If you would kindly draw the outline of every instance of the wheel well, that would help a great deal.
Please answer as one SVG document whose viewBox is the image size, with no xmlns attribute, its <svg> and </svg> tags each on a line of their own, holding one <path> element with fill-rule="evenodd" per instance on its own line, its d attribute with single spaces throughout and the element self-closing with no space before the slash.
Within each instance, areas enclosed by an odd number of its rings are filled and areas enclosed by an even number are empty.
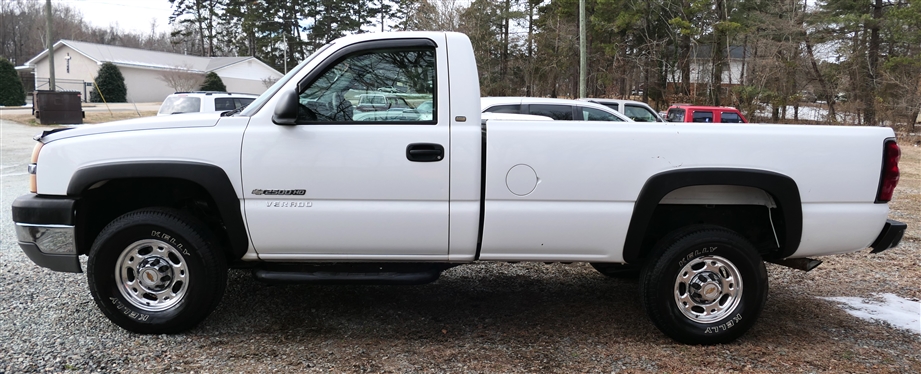
<svg viewBox="0 0 921 374">
<path fill-rule="evenodd" d="M 711 204 L 701 205 L 679 204 L 659 204 L 655 209 L 651 220 L 642 242 L 638 259 L 642 259 L 650 253 L 657 242 L 671 232 L 680 228 L 700 224 L 720 226 L 733 231 L 747 239 L 758 251 L 764 257 L 771 257 L 779 250 L 778 242 L 782 243 L 786 237 L 783 227 L 783 214 L 778 209 L 762 205 L 723 205 Z"/>
<path fill-rule="evenodd" d="M 224 249 L 230 248 L 230 240 L 224 223 L 213 198 L 204 187 L 191 181 L 175 178 L 132 178 L 130 179 L 113 179 L 94 183 L 80 196 L 76 210 L 76 221 L 78 226 L 83 228 L 77 232 L 76 240 L 78 253 L 87 254 L 98 235 L 106 225 L 119 216 L 138 209 L 149 207 L 168 207 L 183 210 L 193 215 L 206 224 L 218 240 L 217 245 Z M 225 249 L 224 254 L 231 255 Z"/>
</svg>

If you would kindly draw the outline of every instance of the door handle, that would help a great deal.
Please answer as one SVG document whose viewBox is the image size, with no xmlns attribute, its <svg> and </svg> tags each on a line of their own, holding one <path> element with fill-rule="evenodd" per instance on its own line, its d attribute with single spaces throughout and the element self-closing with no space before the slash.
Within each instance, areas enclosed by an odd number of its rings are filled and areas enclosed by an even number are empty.
<svg viewBox="0 0 921 374">
<path fill-rule="evenodd" d="M 441 161 L 444 157 L 444 148 L 441 144 L 427 143 L 412 143 L 407 146 L 406 151 L 406 156 L 409 161 L 418 162 L 434 162 Z"/>
</svg>

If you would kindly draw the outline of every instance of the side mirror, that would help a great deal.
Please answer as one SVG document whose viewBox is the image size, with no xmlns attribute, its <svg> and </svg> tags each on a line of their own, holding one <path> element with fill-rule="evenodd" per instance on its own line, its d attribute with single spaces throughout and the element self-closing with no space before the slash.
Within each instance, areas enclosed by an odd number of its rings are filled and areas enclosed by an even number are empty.
<svg viewBox="0 0 921 374">
<path fill-rule="evenodd" d="M 296 125 L 299 106 L 299 97 L 296 90 L 291 90 L 280 93 L 281 97 L 276 106 L 272 119 L 273 123 L 280 125 Z"/>
</svg>

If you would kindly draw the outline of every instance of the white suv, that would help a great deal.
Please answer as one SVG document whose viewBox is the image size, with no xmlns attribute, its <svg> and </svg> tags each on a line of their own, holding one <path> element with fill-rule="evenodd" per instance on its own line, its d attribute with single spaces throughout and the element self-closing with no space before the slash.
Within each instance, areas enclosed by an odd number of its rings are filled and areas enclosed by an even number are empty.
<svg viewBox="0 0 921 374">
<path fill-rule="evenodd" d="M 628 117 L 603 105 L 588 102 L 564 99 L 525 97 L 485 97 L 480 99 L 482 113 L 527 114 L 548 117 L 554 120 L 558 120 L 632 122 Z"/>
<path fill-rule="evenodd" d="M 196 91 L 194 92 L 177 92 L 168 96 L 163 102 L 158 112 L 158 116 L 184 113 L 203 112 L 220 112 L 244 108 L 258 97 L 257 95 L 238 93 L 233 93 L 213 91 Z"/>
<path fill-rule="evenodd" d="M 664 122 L 663 118 L 658 115 L 650 106 L 642 102 L 630 100 L 612 99 L 580 98 L 581 101 L 591 102 L 603 105 L 623 114 L 637 122 Z"/>
</svg>

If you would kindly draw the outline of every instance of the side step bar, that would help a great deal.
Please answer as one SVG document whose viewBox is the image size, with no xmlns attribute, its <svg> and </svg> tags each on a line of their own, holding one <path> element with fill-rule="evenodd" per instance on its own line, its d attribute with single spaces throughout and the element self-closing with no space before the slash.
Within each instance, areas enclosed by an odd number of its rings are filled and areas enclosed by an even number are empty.
<svg viewBox="0 0 921 374">
<path fill-rule="evenodd" d="M 294 264 L 272 265 L 252 270 L 254 278 L 260 281 L 273 284 L 306 284 L 339 285 L 419 285 L 434 282 L 439 278 L 442 271 L 454 265 L 446 264 L 396 264 L 339 263 L 335 264 Z"/>
</svg>

